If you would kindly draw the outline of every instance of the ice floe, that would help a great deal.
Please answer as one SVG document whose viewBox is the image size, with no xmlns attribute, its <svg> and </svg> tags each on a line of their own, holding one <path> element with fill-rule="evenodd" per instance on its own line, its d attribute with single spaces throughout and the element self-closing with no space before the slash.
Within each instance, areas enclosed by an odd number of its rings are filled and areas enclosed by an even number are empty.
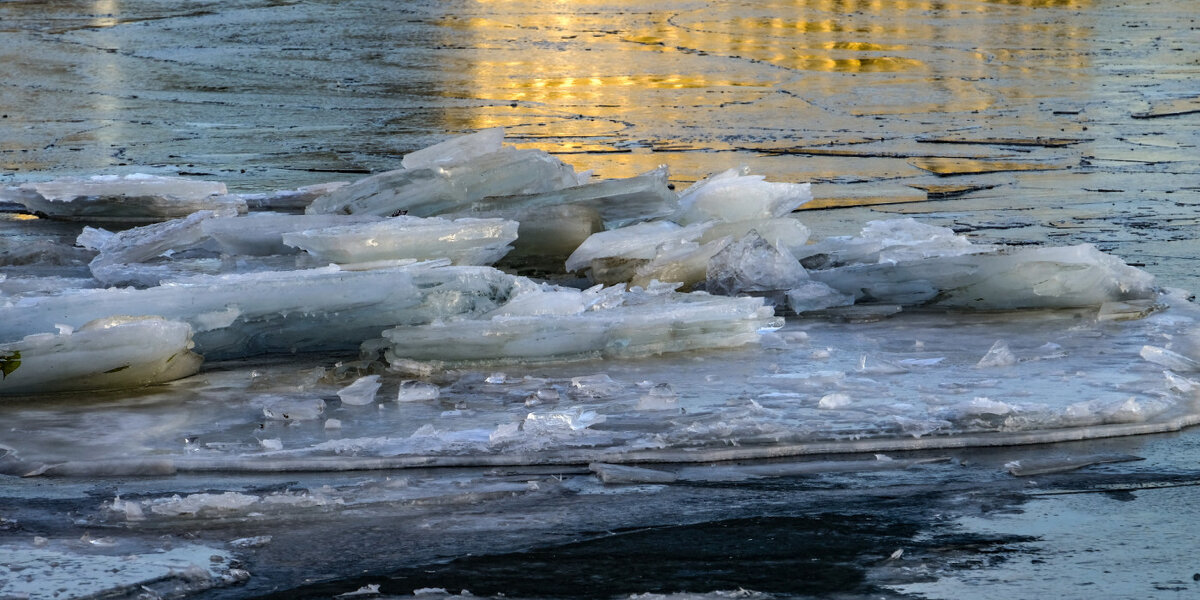
<svg viewBox="0 0 1200 600">
<path fill-rule="evenodd" d="M 1010 247 L 979 244 L 951 230 L 910 219 L 867 222 L 857 236 L 825 237 L 792 212 L 812 198 L 807 184 L 775 183 L 737 168 L 713 175 L 676 195 L 664 167 L 629 179 L 596 181 L 544 152 L 503 146 L 503 131 L 494 128 L 409 154 L 398 169 L 353 181 L 252 196 L 229 195 L 223 187 L 140 176 L 17 186 L 4 192 L 9 199 L 81 202 L 94 208 L 55 215 L 95 221 L 61 250 L 35 253 L 0 279 L 0 391 L 18 397 L 71 389 L 120 388 L 186 378 L 170 387 L 143 390 L 138 408 L 123 405 L 120 392 L 96 397 L 110 412 L 104 426 L 136 431 L 149 416 L 169 413 L 178 392 L 211 411 L 128 440 L 100 434 L 85 447 L 55 446 L 14 430 L 7 469 L 24 474 L 166 473 L 179 471 L 336 470 L 438 465 L 588 464 L 608 482 L 671 478 L 613 466 L 633 462 L 686 462 L 820 453 L 1022 443 L 1167 430 L 1198 422 L 1197 385 L 1183 374 L 1198 370 L 1197 311 L 1183 294 L 1157 289 L 1152 276 L 1090 246 Z M 117 207 L 151 188 L 175 199 L 172 210 Z M 94 431 L 85 414 L 65 411 L 59 425 Z M 202 356 L 215 366 L 194 377 Z M 11 419 L 31 418 L 12 402 Z"/>
</svg>

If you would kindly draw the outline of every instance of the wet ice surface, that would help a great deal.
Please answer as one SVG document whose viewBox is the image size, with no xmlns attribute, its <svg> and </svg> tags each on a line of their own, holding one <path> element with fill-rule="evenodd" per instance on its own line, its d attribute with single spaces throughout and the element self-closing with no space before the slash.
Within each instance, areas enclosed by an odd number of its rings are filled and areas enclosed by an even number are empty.
<svg viewBox="0 0 1200 600">
<path fill-rule="evenodd" d="M 827 453 L 1013 444 L 1176 429 L 1195 420 L 1194 381 L 1138 356 L 1148 341 L 1165 340 L 1196 317 L 1186 306 L 1132 322 L 1099 321 L 1096 309 L 964 315 L 919 311 L 865 323 L 796 318 L 757 348 L 664 355 L 651 361 L 605 360 L 546 365 L 443 369 L 411 362 L 396 363 L 410 373 L 361 376 L 352 360 L 337 366 L 318 356 L 256 364 L 214 363 L 198 376 L 142 391 L 6 401 L 8 473 L 136 475 L 202 471 L 341 470 L 433 465 L 468 466 L 610 462 L 687 462 Z"/>
<path fill-rule="evenodd" d="M 979 319 L 905 312 L 875 323 L 793 319 L 761 347 L 656 360 L 579 362 L 556 368 L 468 367 L 434 378 L 416 364 L 406 373 L 381 373 L 379 392 L 363 406 L 349 405 L 337 394 L 364 373 L 335 371 L 332 355 L 209 365 L 200 377 L 138 393 L 81 395 L 9 404 L 0 444 L 21 444 L 4 466 L 34 469 L 65 459 L 83 465 L 75 478 L 0 479 L 0 535 L 21 561 L 55 551 L 143 557 L 194 538 L 253 573 L 246 585 L 211 592 L 237 598 L 307 581 L 310 596 L 328 597 L 378 585 L 388 595 L 430 588 L 512 597 L 624 597 L 634 593 L 752 589 L 744 597 L 909 592 L 931 597 L 1006 597 L 1114 590 L 1134 598 L 1191 592 L 1196 433 L 983 451 L 872 454 L 751 465 L 640 463 L 629 484 L 600 484 L 604 466 L 232 475 L 177 472 L 186 462 L 244 468 L 300 460 L 336 464 L 416 456 L 521 455 L 549 440 L 567 454 L 594 441 L 604 452 L 662 450 L 664 440 L 682 451 L 754 452 L 790 435 L 795 448 L 861 428 L 867 440 L 944 443 L 949 430 L 1001 429 L 1009 442 L 1029 426 L 1100 421 L 1112 432 L 1137 420 L 1173 427 L 1191 383 L 1162 371 L 1192 367 L 1168 352 L 1191 313 L 1173 307 L 1139 322 L 1096 322 L 1098 311 L 1071 311 Z M 222 180 L 236 193 L 269 193 L 246 202 L 300 211 L 312 198 L 272 192 L 395 169 L 402 154 L 456 133 L 504 124 L 523 146 L 546 149 L 603 178 L 635 175 L 669 162 L 677 186 L 742 163 L 773 181 L 814 182 L 815 205 L 851 208 L 801 213 L 815 237 L 858 234 L 865 222 L 899 214 L 969 233 L 973 242 L 1071 245 L 1087 241 L 1156 275 L 1160 283 L 1196 290 L 1193 206 L 1196 202 L 1195 27 L 1188 4 L 951 2 L 939 10 L 919 4 L 661 3 L 654 11 L 617 2 L 547 9 L 541 3 L 337 5 L 245 2 L 215 5 L 5 4 L 4 53 L 2 177 L 7 183 L 136 171 Z M 3 220 L 6 295 L 94 285 L 90 253 L 58 243 L 78 230 L 7 214 Z M 162 595 L 229 583 L 202 552 L 177 566 Z M 1013 468 L 1087 462 L 1102 462 L 1075 472 L 1015 478 Z M 128 472 L 177 471 L 174 476 L 90 478 L 100 464 Z M 570 211 L 576 244 L 603 220 Z M 605 581 L 586 590 L 562 582 L 563 573 Z M 186 274 L 218 273 L 223 266 L 197 260 Z M 834 306 L 826 289 L 795 297 Z M 163 574 L 153 570 L 113 581 L 118 586 Z M 340 453 L 326 442 L 349 439 L 362 445 Z M 1040 491 L 1086 492 L 1027 501 Z M 713 416 L 727 412 L 738 418 L 720 430 Z M 95 573 L 81 561 L 73 584 Z M 425 423 L 444 436 L 415 435 Z M 1105 463 L 1132 454 L 1144 462 Z"/>
</svg>

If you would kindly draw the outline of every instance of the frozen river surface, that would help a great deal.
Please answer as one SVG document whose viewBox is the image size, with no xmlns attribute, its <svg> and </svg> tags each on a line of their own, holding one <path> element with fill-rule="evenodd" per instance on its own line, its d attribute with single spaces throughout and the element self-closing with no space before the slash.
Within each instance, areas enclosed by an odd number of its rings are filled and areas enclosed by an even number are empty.
<svg viewBox="0 0 1200 600">
<path fill-rule="evenodd" d="M 647 320 L 645 348 L 606 342 L 592 353 L 578 333 L 510 345 L 530 354 L 568 348 L 566 361 L 479 360 L 471 333 L 439 346 L 453 319 L 386 334 L 367 361 L 356 350 L 383 305 L 411 320 L 406 303 L 363 298 L 386 272 L 422 291 L 451 268 L 468 296 L 472 267 L 389 265 L 331 271 L 288 255 L 213 259 L 200 248 L 80 237 L 85 224 L 119 230 L 136 223 L 39 219 L 10 196 L 0 215 L 2 345 L 31 334 L 81 329 L 71 317 L 121 304 L 117 295 L 53 290 L 134 284 L 129 315 L 171 298 L 207 360 L 193 376 L 136 390 L 0 397 L 0 598 L 333 596 L 338 594 L 611 598 L 642 594 L 712 597 L 1173 597 L 1196 592 L 1200 564 L 1190 555 L 1199 520 L 1196 351 L 1197 242 L 1200 14 L 1191 2 L 1022 1 L 860 2 L 331 2 L 147 3 L 101 0 L 0 5 L 0 183 L 23 186 L 69 176 L 151 174 L 221 182 L 260 213 L 264 194 L 399 169 L 402 156 L 456 134 L 502 126 L 518 149 L 545 151 L 599 179 L 628 178 L 666 163 L 674 189 L 741 164 L 775 182 L 812 182 L 813 199 L 792 215 L 828 253 L 805 259 L 813 281 L 858 288 L 862 304 L 770 319 L 741 302 L 735 329 L 684 319 L 664 329 Z M 968 255 L 910 271 L 849 256 L 871 221 L 909 216 L 1009 253 L 1088 243 L 1154 277 L 1157 290 L 1056 309 L 954 312 L 956 272 L 975 267 Z M 260 286 L 257 309 L 198 284 L 158 294 L 147 278 L 241 277 L 279 268 L 308 269 L 358 301 L 329 309 L 324 331 L 288 329 L 312 315 L 299 288 Z M 489 274 L 468 312 L 517 323 L 524 284 Z M 652 289 L 648 296 L 590 297 L 591 306 L 651 307 L 673 295 Z M 542 311 L 547 331 L 573 327 L 569 309 Z M 198 219 L 166 237 L 221 234 Z M 299 304 L 272 320 L 264 315 L 291 293 Z M 293 242 L 320 260 L 326 260 L 315 236 Z M 456 263 L 493 254 L 487 245 L 454 255 Z M 222 330 L 253 322 L 247 342 Z M 26 374 L 4 354 L 5 377 Z M 867 285 L 882 273 L 921 273 Z M 603 222 L 630 216 L 604 205 Z"/>
</svg>

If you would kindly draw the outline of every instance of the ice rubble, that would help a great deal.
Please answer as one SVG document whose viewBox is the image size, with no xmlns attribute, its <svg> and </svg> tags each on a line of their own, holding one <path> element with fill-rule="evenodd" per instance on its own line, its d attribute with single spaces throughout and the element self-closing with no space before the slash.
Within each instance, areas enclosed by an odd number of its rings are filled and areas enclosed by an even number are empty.
<svg viewBox="0 0 1200 600">
<path fill-rule="evenodd" d="M 1147 368 L 1189 370 L 1200 354 L 1179 335 L 1167 349 L 1140 341 L 1129 355 L 1145 357 L 1137 385 L 1159 387 L 1156 397 L 1111 394 L 1132 382 L 1074 383 L 1084 401 L 1052 406 L 1006 398 L 997 378 L 1032 370 L 1041 378 L 1068 377 L 1040 368 L 1083 346 L 1031 354 L 1018 339 L 957 340 L 932 357 L 920 342 L 907 352 L 861 347 L 843 335 L 846 319 L 860 329 L 884 318 L 913 320 L 937 314 L 922 336 L 941 338 L 944 325 L 978 319 L 945 311 L 1081 308 L 1095 332 L 1126 348 L 1129 336 L 1164 335 L 1173 325 L 1152 317 L 1161 300 L 1150 276 L 1088 246 L 1010 249 L 976 244 L 952 231 L 906 219 L 869 222 L 858 236 L 810 240 L 810 230 L 791 212 L 812 197 L 807 185 L 771 183 L 737 169 L 717 174 L 676 195 L 667 186 L 665 168 L 625 180 L 595 182 L 542 152 L 504 148 L 502 130 L 488 130 L 413 153 L 397 169 L 355 182 L 244 198 L 257 212 L 219 205 L 117 233 L 87 227 L 76 241 L 89 254 L 93 284 L 70 278 L 0 288 L 0 341 L 32 365 L 33 341 L 67 348 L 67 339 L 95 332 L 91 321 L 134 312 L 191 334 L 195 351 L 211 360 L 269 354 L 359 351 L 360 356 L 302 392 L 272 389 L 256 403 L 251 417 L 289 425 L 236 451 L 256 457 L 247 462 L 216 449 L 157 468 L 308 468 L 425 464 L 425 460 L 519 462 L 667 460 L 809 452 L 825 443 L 856 449 L 905 448 L 948 432 L 962 435 L 1125 424 L 1180 424 L 1190 416 L 1191 380 Z M 738 351 L 758 358 L 707 391 L 679 383 L 564 372 L 547 380 L 462 375 L 475 365 L 558 363 L 735 348 L 762 341 L 758 349 Z M 685 356 L 656 362 L 703 388 L 716 374 Z M 460 422 L 426 421 L 405 437 L 393 434 L 386 417 L 392 409 Z M 992 332 L 1037 323 L 1042 316 L 1010 313 Z M 156 359 L 199 365 L 185 350 L 160 350 Z M 509 270 L 531 270 L 571 286 L 555 285 L 488 266 L 494 262 Z M 780 334 L 776 310 L 804 316 Z M 335 440 L 295 438 L 309 425 Z M 298 198 L 312 198 L 304 215 L 272 211 L 296 209 Z M 166 370 L 145 383 L 186 375 L 186 369 Z M 53 360 L 80 363 L 64 348 Z M 754 396 L 729 398 L 728 385 Z M 370 411 L 342 412 L 356 405 L 378 405 Z M 368 413 L 381 421 L 379 430 L 363 421 Z M 591 288 L 570 273 L 584 273 L 594 284 Z M 499 406 L 486 399 L 498 392 L 506 398 Z M 49 383 L 17 392 L 50 391 Z M 364 462 L 345 461 L 351 448 Z M 824 330 L 824 346 L 809 340 Z"/>
</svg>

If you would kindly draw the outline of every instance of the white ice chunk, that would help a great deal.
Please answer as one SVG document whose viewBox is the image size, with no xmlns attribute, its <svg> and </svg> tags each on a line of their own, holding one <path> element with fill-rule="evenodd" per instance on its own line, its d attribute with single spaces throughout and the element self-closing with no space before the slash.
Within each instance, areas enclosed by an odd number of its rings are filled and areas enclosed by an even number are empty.
<svg viewBox="0 0 1200 600">
<path fill-rule="evenodd" d="M 518 278 L 487 267 L 435 267 L 421 263 L 405 267 L 364 271 L 346 271 L 333 267 L 306 270 L 194 277 L 147 289 L 70 290 L 53 295 L 27 296 L 0 305 L 0 340 L 15 340 L 32 333 L 52 331 L 56 322 L 76 326 L 93 319 L 135 310 L 193 324 L 197 352 L 209 358 L 245 356 L 260 353 L 352 349 L 391 326 L 430 323 L 436 320 L 467 313 L 480 314 L 491 310 L 511 297 Z M 223 322 L 213 315 L 233 316 L 237 315 L 227 327 L 211 328 Z"/>
<path fill-rule="evenodd" d="M 854 265 L 825 270 L 809 270 L 810 277 L 844 293 L 853 294 L 858 300 L 893 304 L 914 303 L 930 303 L 942 306 L 993 310 L 1098 306 L 1108 301 L 1150 298 L 1155 294 L 1153 276 L 1100 252 L 1093 246 L 1086 244 L 1078 246 L 1007 249 L 986 252 L 934 257 L 906 262 Z"/>
<path fill-rule="evenodd" d="M 921 223 L 911 218 L 870 221 L 863 228 L 859 237 L 831 237 L 801 248 L 791 247 L 794 254 L 811 269 L 821 269 L 854 264 L 896 263 L 930 258 L 958 256 L 998 250 L 996 246 L 972 244 L 966 237 L 955 234 L 951 229 Z"/>
<path fill-rule="evenodd" d="M 785 251 L 781 251 L 752 230 L 746 237 L 729 245 L 718 253 L 709 261 L 706 288 L 711 293 L 730 295 L 745 293 L 780 292 L 796 288 L 808 280 L 808 274 L 796 259 Z"/>
<path fill-rule="evenodd" d="M 960 418 L 967 416 L 989 415 L 996 416 L 1004 416 L 1017 412 L 1017 409 L 1011 404 L 995 400 L 985 397 L 976 397 L 969 401 L 958 404 L 954 407 L 954 411 L 959 413 Z"/>
<path fill-rule="evenodd" d="M 359 378 L 349 385 L 339 390 L 337 394 L 343 404 L 350 405 L 359 406 L 371 404 L 375 401 L 376 395 L 381 386 L 379 375 L 368 375 Z"/>
<path fill-rule="evenodd" d="M 848 394 L 841 392 L 835 392 L 824 395 L 818 402 L 818 408 L 829 410 L 834 410 L 844 408 L 851 404 L 851 399 Z"/>
<path fill-rule="evenodd" d="M 706 281 L 708 273 L 708 266 L 713 256 L 725 249 L 733 241 L 728 236 L 702 245 L 691 242 L 668 242 L 660 247 L 654 259 L 637 267 L 630 282 L 631 286 L 647 286 L 654 280 L 680 283 L 685 290 L 693 289 Z"/>
<path fill-rule="evenodd" d="M 204 221 L 201 226 L 205 234 L 211 236 L 225 252 L 234 255 L 263 256 L 299 253 L 298 248 L 283 244 L 282 236 L 286 233 L 379 221 L 382 217 L 367 215 L 298 215 L 273 212 L 260 212 L 232 218 L 220 218 Z"/>
<path fill-rule="evenodd" d="M 747 175 L 748 169 L 744 167 L 715 174 L 692 185 L 680 195 L 680 209 L 672 219 L 683 225 L 708 221 L 733 222 L 781 217 L 812 200 L 810 185 L 806 183 L 801 184 L 766 182 L 764 177 Z"/>
<path fill-rule="evenodd" d="M 19 186 L 19 199 L 30 212 L 47 215 L 52 218 L 96 222 L 110 221 L 131 222 L 151 222 L 186 216 L 196 211 L 224 209 L 246 212 L 245 202 L 238 197 L 228 195 L 224 183 L 140 174 L 122 176 L 95 176 L 86 179 L 70 177 L 47 182 L 27 183 Z"/>
<path fill-rule="evenodd" d="M 842 293 L 819 281 L 807 280 L 788 290 L 787 295 L 788 306 L 793 312 L 798 313 L 821 310 L 829 308 L 852 305 L 854 301 L 853 295 Z"/>
<path fill-rule="evenodd" d="M 993 250 L 992 246 L 975 246 L 967 238 L 957 235 L 952 229 L 930 225 L 909 218 L 872 221 L 863 227 L 862 238 L 879 242 L 880 249 L 878 263 L 896 263 L 934 257 L 956 256 Z"/>
<path fill-rule="evenodd" d="M 637 261 L 638 266 L 657 256 L 659 247 L 670 242 L 689 242 L 697 240 L 711 224 L 705 223 L 682 227 L 670 221 L 655 221 L 632 225 L 624 228 L 596 233 L 587 238 L 571 255 L 567 260 L 565 265 L 567 272 L 580 271 L 590 266 L 594 268 L 593 262 L 601 259 L 625 261 Z"/>
<path fill-rule="evenodd" d="M 612 229 L 622 227 L 632 223 L 671 215 L 678 207 L 678 197 L 668 186 L 668 169 L 663 166 L 652 171 L 630 178 L 605 180 L 536 194 L 486 197 L 474 203 L 472 209 L 523 221 L 522 217 L 556 206 L 576 206 L 593 210 L 602 218 L 605 228 Z"/>
<path fill-rule="evenodd" d="M 469 134 L 457 136 L 440 143 L 406 154 L 401 163 L 405 169 L 412 169 L 432 167 L 448 167 L 465 163 L 484 155 L 500 151 L 505 135 L 504 127 L 494 127 Z"/>
<path fill-rule="evenodd" d="M 700 243 L 707 243 L 730 235 L 734 239 L 743 239 L 752 229 L 774 246 L 788 251 L 794 255 L 799 256 L 798 252 L 804 249 L 810 235 L 809 229 L 797 218 L 789 216 L 775 218 L 741 221 L 726 223 L 717 223 L 707 230 L 700 239 Z"/>
<path fill-rule="evenodd" d="M 464 163 L 446 167 L 427 167 L 388 171 L 359 180 L 316 199 L 305 212 L 312 214 L 354 214 L 432 216 L 445 213 L 469 210 L 474 202 L 489 196 L 500 196 L 546 192 L 586 183 L 586 177 L 576 173 L 573 168 L 545 152 L 534 149 L 507 148 L 477 157 Z"/>
<path fill-rule="evenodd" d="M 438 399 L 440 395 L 440 390 L 438 386 L 431 383 L 414 380 L 405 380 L 400 383 L 397 399 L 400 402 L 414 402 L 434 400 Z"/>
<path fill-rule="evenodd" d="M 527 415 L 521 425 L 521 429 L 526 435 L 554 437 L 583 430 L 606 421 L 606 416 L 595 411 L 578 407 L 564 411 L 554 411 L 543 413 L 532 412 Z"/>
<path fill-rule="evenodd" d="M 19 341 L 0 345 L 0 394 L 27 394 L 82 390 L 115 389 L 138 387 L 170 381 L 192 375 L 198 371 L 203 359 L 192 351 L 191 329 L 188 324 L 155 317 L 110 317 L 89 322 L 76 330 L 58 334 L 34 334 Z"/>
<path fill-rule="evenodd" d="M 504 304 L 486 315 L 488 317 L 517 317 L 578 315 L 586 310 L 594 299 L 595 295 L 587 292 L 568 288 L 558 288 L 523 290 Z"/>
<path fill-rule="evenodd" d="M 109 285 L 125 284 L 129 282 L 127 265 L 145 262 L 170 253 L 180 252 L 204 243 L 209 238 L 202 228 L 205 222 L 222 217 L 234 218 L 237 213 L 231 209 L 197 211 L 185 217 L 128 229 L 107 237 L 101 241 L 92 233 L 81 234 L 80 244 L 100 242 L 99 254 L 89 263 L 89 268 L 96 280 Z"/>
<path fill-rule="evenodd" d="M 1188 372 L 1193 372 L 1200 371 L 1200 362 L 1183 355 L 1164 348 L 1148 345 L 1144 345 L 1140 352 L 1140 356 L 1147 361 L 1154 363 L 1175 371 Z"/>
<path fill-rule="evenodd" d="M 76 244 L 90 250 L 99 252 L 103 248 L 117 235 L 115 233 L 101 228 L 94 228 L 86 225 L 77 237 Z"/>
<path fill-rule="evenodd" d="M 604 357 L 627 357 L 706 348 L 733 347 L 758 341 L 760 330 L 773 322 L 773 311 L 758 298 L 721 298 L 698 293 L 688 294 L 673 293 L 650 295 L 643 292 L 627 292 L 621 305 L 550 318 L 539 316 L 497 316 L 488 320 L 464 319 L 434 323 L 425 326 L 393 328 L 384 332 L 389 360 L 419 357 L 450 362 L 522 362 Z"/>
<path fill-rule="evenodd" d="M 384 260 L 449 258 L 455 265 L 484 265 L 494 263 L 507 253 L 518 234 L 518 223 L 510 220 L 465 218 L 455 220 L 401 216 L 375 222 L 332 227 L 282 234 L 283 244 L 299 247 L 323 261 L 338 263 L 360 263 Z"/>
</svg>

